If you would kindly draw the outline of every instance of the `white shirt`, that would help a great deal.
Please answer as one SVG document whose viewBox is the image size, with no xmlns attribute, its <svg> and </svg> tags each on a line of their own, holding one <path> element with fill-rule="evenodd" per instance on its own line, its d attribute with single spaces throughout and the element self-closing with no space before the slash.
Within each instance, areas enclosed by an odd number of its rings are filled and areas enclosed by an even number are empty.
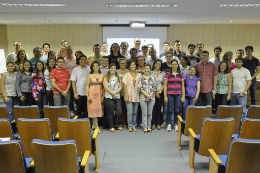
<svg viewBox="0 0 260 173">
<path fill-rule="evenodd" d="M 163 63 L 167 62 L 166 58 L 164 57 L 166 56 L 162 56 L 161 59 Z M 174 56 L 172 56 L 174 57 L 172 58 L 177 60 L 179 65 L 180 65 L 180 61 L 178 57 Z"/>
<path fill-rule="evenodd" d="M 106 56 L 110 55 L 110 52 L 108 50 L 107 53 L 101 52 L 100 53 Z"/>
<path fill-rule="evenodd" d="M 125 57 L 125 59 L 130 59 L 131 57 L 129 53 L 123 54 L 121 51 L 121 55 Z"/>
<path fill-rule="evenodd" d="M 214 59 L 216 58 L 214 57 L 215 58 L 211 58 L 209 61 L 215 64 L 217 68 L 217 70 L 219 66 L 222 61 L 221 57 L 219 60 Z"/>
<path fill-rule="evenodd" d="M 247 85 L 247 81 L 251 79 L 251 76 L 249 70 L 243 67 L 240 69 L 235 68 L 235 69 L 231 71 L 232 81 L 232 93 L 240 93 L 244 91 Z"/>
<path fill-rule="evenodd" d="M 185 77 L 189 75 L 189 70 L 191 66 L 188 66 L 188 64 L 185 70 L 182 66 L 183 65 L 179 65 L 181 73 L 182 72 L 184 76 Z"/>
<path fill-rule="evenodd" d="M 6 62 L 15 62 L 17 59 L 17 55 L 14 51 L 13 53 L 9 53 L 6 58 Z M 26 54 L 25 54 L 27 58 L 28 61 L 30 59 L 28 55 Z"/>
<path fill-rule="evenodd" d="M 100 69 L 101 73 L 105 75 L 103 76 L 106 76 L 108 71 L 109 71 L 109 67 L 107 66 L 104 70 L 104 67 L 103 69 L 101 64 Z"/>
<path fill-rule="evenodd" d="M 152 56 L 148 56 L 145 61 L 146 64 L 150 64 L 152 69 L 154 62 L 151 57 Z M 160 58 L 156 58 L 157 61 L 157 59 L 162 60 Z"/>
<path fill-rule="evenodd" d="M 78 95 L 82 96 L 86 96 L 86 90 L 87 76 L 89 75 L 90 71 L 90 67 L 88 66 L 87 65 L 85 69 L 84 69 L 80 66 L 74 68 L 71 75 L 71 79 L 70 80 L 76 83 L 76 91 Z"/>
</svg>

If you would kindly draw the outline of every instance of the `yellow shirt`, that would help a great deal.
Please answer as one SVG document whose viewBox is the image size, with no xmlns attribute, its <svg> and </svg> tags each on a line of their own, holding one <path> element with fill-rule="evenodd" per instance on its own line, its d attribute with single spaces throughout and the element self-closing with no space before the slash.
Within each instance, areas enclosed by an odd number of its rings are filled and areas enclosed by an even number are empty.
<svg viewBox="0 0 260 173">
<path fill-rule="evenodd" d="M 104 55 L 100 54 L 99 55 L 98 59 L 97 57 L 96 59 L 95 54 L 91 55 L 88 57 L 88 59 L 90 62 L 91 63 L 95 61 L 96 61 L 100 64 L 98 65 L 101 65 L 101 60 Z"/>
</svg>

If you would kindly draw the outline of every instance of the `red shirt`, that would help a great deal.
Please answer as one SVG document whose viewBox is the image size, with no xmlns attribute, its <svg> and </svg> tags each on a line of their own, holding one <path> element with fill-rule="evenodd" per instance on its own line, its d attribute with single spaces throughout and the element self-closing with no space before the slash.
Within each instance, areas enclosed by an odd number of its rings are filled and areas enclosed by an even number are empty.
<svg viewBox="0 0 260 173">
<path fill-rule="evenodd" d="M 168 81 L 167 90 L 167 94 L 182 94 L 181 82 L 184 78 L 185 79 L 182 73 L 183 72 L 177 73 L 175 74 L 177 75 L 173 75 L 171 72 L 167 72 L 164 79 L 167 79 Z"/>
<path fill-rule="evenodd" d="M 200 92 L 203 93 L 208 93 L 212 91 L 213 87 L 212 88 L 213 82 L 213 77 L 218 75 L 219 74 L 215 64 L 209 61 L 207 61 L 207 63 L 205 65 L 201 62 L 197 63 L 195 66 L 197 73 L 199 78 L 201 78 L 201 83 Z"/>
<path fill-rule="evenodd" d="M 55 79 L 56 81 L 57 86 L 63 91 L 65 91 L 67 88 L 68 83 L 68 79 L 70 79 L 70 74 L 68 70 L 64 68 L 60 70 L 61 69 L 56 68 L 51 71 L 50 78 Z M 53 93 L 56 94 L 60 94 L 60 92 L 53 87 Z"/>
</svg>

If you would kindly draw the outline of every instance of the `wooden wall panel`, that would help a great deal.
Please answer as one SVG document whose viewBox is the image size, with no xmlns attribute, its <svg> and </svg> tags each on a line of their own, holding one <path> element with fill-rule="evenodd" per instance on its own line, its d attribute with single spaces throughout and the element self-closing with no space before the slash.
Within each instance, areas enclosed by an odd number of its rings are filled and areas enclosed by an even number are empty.
<svg viewBox="0 0 260 173">
<path fill-rule="evenodd" d="M 0 49 L 4 49 L 5 53 L 5 56 L 7 56 L 8 52 L 8 47 L 7 34 L 6 25 L 0 25 Z"/>
</svg>

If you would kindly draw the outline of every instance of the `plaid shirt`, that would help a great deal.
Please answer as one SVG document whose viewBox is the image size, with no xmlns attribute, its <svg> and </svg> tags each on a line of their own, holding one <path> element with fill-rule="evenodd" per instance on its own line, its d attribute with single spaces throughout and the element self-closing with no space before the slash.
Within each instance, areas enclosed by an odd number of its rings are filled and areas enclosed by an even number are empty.
<svg viewBox="0 0 260 173">
<path fill-rule="evenodd" d="M 18 96 L 18 97 L 22 96 L 22 92 L 29 93 L 27 92 L 32 92 L 32 76 L 31 72 L 28 76 L 25 72 L 21 72 L 19 71 L 16 77 L 16 89 Z"/>
</svg>

